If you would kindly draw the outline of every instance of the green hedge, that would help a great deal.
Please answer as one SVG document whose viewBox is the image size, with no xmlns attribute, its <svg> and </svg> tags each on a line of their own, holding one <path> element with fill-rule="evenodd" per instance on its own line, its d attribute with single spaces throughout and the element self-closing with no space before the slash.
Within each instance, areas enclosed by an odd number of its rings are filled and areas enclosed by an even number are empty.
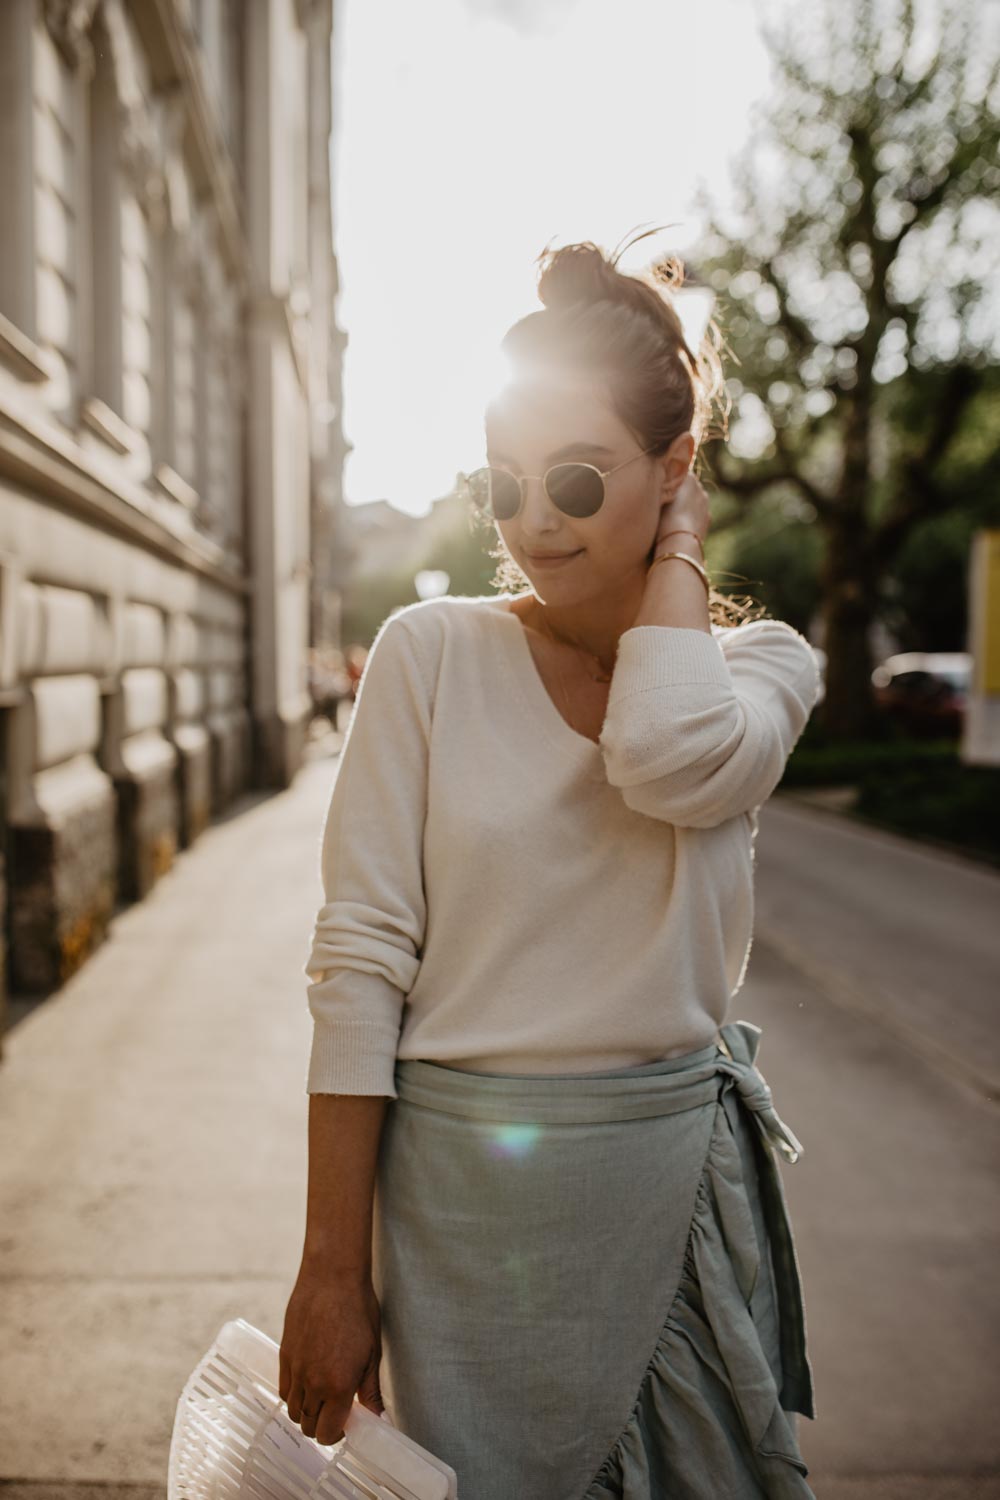
<svg viewBox="0 0 1000 1500">
<path fill-rule="evenodd" d="M 902 769 L 927 770 L 953 765 L 957 762 L 957 743 L 952 740 L 920 740 L 902 739 L 852 742 L 848 744 L 824 742 L 819 736 L 809 737 L 807 729 L 789 757 L 782 784 L 786 786 L 813 786 L 857 784 L 860 778 L 870 772 L 894 774 Z"/>
<path fill-rule="evenodd" d="M 957 762 L 947 765 L 901 768 L 894 773 L 870 771 L 862 778 L 853 814 L 904 834 L 938 843 L 985 858 L 1000 866 L 1000 768 L 967 766 Z"/>
<path fill-rule="evenodd" d="M 1000 767 L 967 766 L 960 761 L 956 740 L 913 740 L 900 736 L 845 745 L 826 743 L 808 728 L 791 754 L 781 783 L 783 787 L 856 786 L 858 796 L 849 814 L 908 836 L 949 847 L 1000 866 Z"/>
</svg>

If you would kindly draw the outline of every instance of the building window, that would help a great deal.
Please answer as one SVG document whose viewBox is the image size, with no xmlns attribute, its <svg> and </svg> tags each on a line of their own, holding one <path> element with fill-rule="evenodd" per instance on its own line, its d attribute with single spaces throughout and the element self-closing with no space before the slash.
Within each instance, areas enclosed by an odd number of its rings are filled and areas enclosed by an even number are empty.
<svg viewBox="0 0 1000 1500">
<path fill-rule="evenodd" d="M 35 245 L 33 93 L 29 82 L 32 78 L 32 0 L 4 0 L 0 7 L 0 200 L 4 207 L 4 228 L 0 240 L 0 313 L 31 339 L 36 338 Z"/>
<path fill-rule="evenodd" d="M 122 202 L 119 157 L 119 120 L 115 77 L 109 37 L 103 24 L 99 20 L 92 29 L 93 65 L 89 96 L 90 224 L 92 392 L 118 415 L 124 416 L 122 353 Z"/>
<path fill-rule="evenodd" d="M 191 486 L 198 486 L 200 351 L 205 333 L 197 329 L 192 294 L 183 279 L 179 285 L 175 283 L 175 294 L 173 318 L 173 467 Z"/>
</svg>

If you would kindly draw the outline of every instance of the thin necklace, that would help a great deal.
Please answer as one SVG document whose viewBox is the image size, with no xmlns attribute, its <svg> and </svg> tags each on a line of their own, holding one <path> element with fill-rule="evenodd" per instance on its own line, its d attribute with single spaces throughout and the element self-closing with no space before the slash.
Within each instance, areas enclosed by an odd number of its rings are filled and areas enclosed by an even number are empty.
<svg viewBox="0 0 1000 1500">
<path fill-rule="evenodd" d="M 568 726 L 578 733 L 573 717 L 572 707 L 559 662 L 557 657 L 556 662 L 556 669 L 561 693 L 566 710 L 566 715 Z"/>
<path fill-rule="evenodd" d="M 547 618 L 547 614 L 543 608 L 542 615 L 546 632 L 553 641 L 571 645 L 596 662 L 599 670 L 596 674 L 588 668 L 588 675 L 596 682 L 607 683 L 611 681 L 612 672 L 605 667 L 599 655 L 591 651 L 568 633 L 564 636 L 557 635 L 553 630 Z"/>
<path fill-rule="evenodd" d="M 555 664 L 560 689 L 566 709 L 566 716 L 568 724 L 575 732 L 580 733 L 574 722 L 572 706 L 559 661 L 557 656 Z M 562 644 L 570 644 L 583 651 L 597 662 L 600 669 L 600 675 L 589 674 L 595 682 L 609 682 L 611 678 L 610 673 L 606 673 L 602 663 L 596 653 L 589 652 L 577 642 L 563 641 Z M 553 642 L 559 643 L 561 638 L 553 632 L 549 621 L 544 616 L 545 632 Z"/>
</svg>

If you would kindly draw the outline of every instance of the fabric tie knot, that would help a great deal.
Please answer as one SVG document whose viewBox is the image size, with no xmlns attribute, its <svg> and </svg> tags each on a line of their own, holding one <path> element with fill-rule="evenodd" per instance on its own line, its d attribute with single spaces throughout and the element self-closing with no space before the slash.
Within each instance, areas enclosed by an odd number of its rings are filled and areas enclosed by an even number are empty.
<svg viewBox="0 0 1000 1500">
<path fill-rule="evenodd" d="M 772 1090 L 754 1063 L 761 1030 L 747 1021 L 736 1021 L 720 1028 L 729 1055 L 719 1057 L 716 1067 L 732 1078 L 741 1097 L 757 1122 L 766 1141 L 778 1149 L 791 1164 L 797 1162 L 804 1153 L 802 1145 L 774 1109 Z"/>
</svg>

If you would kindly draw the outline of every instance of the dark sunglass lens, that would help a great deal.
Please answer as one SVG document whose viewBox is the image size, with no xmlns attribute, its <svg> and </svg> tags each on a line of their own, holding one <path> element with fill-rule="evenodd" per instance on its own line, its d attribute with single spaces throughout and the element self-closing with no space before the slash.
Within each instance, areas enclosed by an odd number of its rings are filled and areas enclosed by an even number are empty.
<svg viewBox="0 0 1000 1500">
<path fill-rule="evenodd" d="M 518 511 L 520 504 L 520 486 L 515 476 L 508 471 L 494 468 L 489 470 L 490 504 L 493 515 L 500 520 L 512 518 Z"/>
<path fill-rule="evenodd" d="M 567 515 L 573 517 L 586 517 L 597 513 L 604 499 L 604 481 L 597 469 L 581 464 L 567 463 L 554 466 L 547 475 L 546 484 L 547 491 L 554 504 Z"/>
</svg>

